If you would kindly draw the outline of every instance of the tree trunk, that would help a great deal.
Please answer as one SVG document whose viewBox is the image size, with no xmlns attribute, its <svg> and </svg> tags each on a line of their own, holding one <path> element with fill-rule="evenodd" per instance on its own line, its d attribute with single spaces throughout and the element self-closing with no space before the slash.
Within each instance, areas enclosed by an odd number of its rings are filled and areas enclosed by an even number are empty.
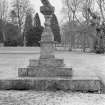
<svg viewBox="0 0 105 105">
<path fill-rule="evenodd" d="M 83 52 L 87 51 L 86 50 L 85 42 L 86 40 L 86 32 L 84 32 L 83 35 Z"/>
</svg>

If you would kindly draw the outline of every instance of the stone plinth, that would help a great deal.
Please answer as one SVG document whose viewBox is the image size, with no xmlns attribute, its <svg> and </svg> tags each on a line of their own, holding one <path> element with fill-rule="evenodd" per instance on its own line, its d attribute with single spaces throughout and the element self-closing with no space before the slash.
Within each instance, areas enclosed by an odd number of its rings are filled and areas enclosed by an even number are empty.
<svg viewBox="0 0 105 105">
<path fill-rule="evenodd" d="M 0 90 L 29 90 L 44 91 L 59 91 L 57 90 L 70 91 L 68 92 L 72 91 L 75 92 L 77 91 L 82 92 L 86 92 L 84 93 L 88 92 L 95 93 L 93 92 L 98 93 L 105 93 L 105 88 L 101 82 L 100 80 L 77 80 L 61 78 L 19 78 L 21 79 L 5 80 L 0 80 Z"/>
<path fill-rule="evenodd" d="M 20 68 L 18 73 L 20 77 L 50 77 L 48 78 L 52 77 L 56 77 L 65 78 L 63 77 L 67 78 L 71 78 L 72 74 L 72 69 L 70 68 L 58 67 L 44 66 L 38 66 L 34 67 L 22 68 Z"/>
<path fill-rule="evenodd" d="M 54 42 L 51 41 L 47 42 L 46 41 L 44 42 L 41 41 L 40 44 L 41 42 L 40 51 L 40 59 L 44 59 L 55 58 L 54 53 Z"/>
<path fill-rule="evenodd" d="M 53 78 L 71 79 L 72 75 L 72 68 L 66 68 L 64 62 L 64 60 L 63 59 L 59 59 L 55 58 L 54 52 L 55 48 L 54 45 L 56 42 L 54 41 L 54 37 L 53 33 L 51 29 L 51 22 L 50 24 L 52 16 L 52 15 L 54 12 L 54 7 L 52 6 L 51 5 L 48 1 L 49 0 L 41 0 L 43 4 L 43 5 L 40 9 L 41 13 L 44 15 L 45 19 L 45 27 L 41 37 L 40 46 L 40 56 L 38 60 L 32 59 L 31 61 L 30 59 L 29 66 L 26 68 L 19 68 L 18 72 L 18 76 L 22 78 L 27 78 L 27 77 L 35 79 L 33 78 L 50 78 L 48 79 L 52 78 L 55 79 Z M 45 83 L 45 80 L 41 81 L 44 83 Z M 34 85 L 40 87 L 38 86 L 40 85 L 36 84 Z M 39 84 L 40 84 L 40 82 L 36 80 Z M 51 85 L 53 85 L 52 82 Z"/>
<path fill-rule="evenodd" d="M 72 74 L 72 68 L 66 68 L 64 64 L 64 60 L 62 59 L 48 58 L 50 59 L 45 59 L 33 60 L 35 59 L 31 60 L 30 61 L 29 66 L 26 68 L 20 68 L 18 71 L 19 78 L 20 77 L 60 77 L 71 78 Z"/>
<path fill-rule="evenodd" d="M 43 66 L 47 66 L 60 67 L 64 67 L 64 60 L 62 59 L 57 59 L 51 58 L 53 59 L 46 59 L 34 60 L 35 59 L 31 60 L 30 61 L 29 67 L 30 65 L 30 67 Z"/>
<path fill-rule="evenodd" d="M 48 1 L 49 0 L 41 0 L 41 1 L 43 4 L 43 6 L 41 6 L 40 10 L 43 15 L 44 15 L 45 19 L 45 27 L 41 37 L 40 46 L 40 55 L 39 60 L 30 60 L 29 65 L 27 68 L 20 68 L 18 71 L 19 78 L 20 77 L 60 77 L 71 78 L 72 76 L 72 68 L 66 68 L 64 64 L 64 60 L 62 59 L 56 59 L 54 53 L 55 48 L 54 47 L 55 42 L 54 41 L 54 37 L 53 33 L 51 29 L 51 22 L 52 14 L 53 14 L 55 9 L 54 8 Z"/>
</svg>

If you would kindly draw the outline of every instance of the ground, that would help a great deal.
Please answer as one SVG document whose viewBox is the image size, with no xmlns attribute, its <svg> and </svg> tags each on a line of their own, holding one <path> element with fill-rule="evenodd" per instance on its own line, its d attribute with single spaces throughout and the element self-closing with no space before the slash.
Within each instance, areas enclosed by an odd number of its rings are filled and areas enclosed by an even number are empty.
<svg viewBox="0 0 105 105">
<path fill-rule="evenodd" d="M 96 75 L 100 75 L 104 77 L 105 73 L 104 71 L 105 65 L 105 55 L 101 55 L 89 53 L 75 52 L 64 52 L 60 51 L 62 52 L 56 52 L 55 55 L 57 58 L 64 59 L 66 66 L 74 68 L 73 69 L 73 78 L 75 79 L 79 78 L 80 79 L 90 79 L 90 78 L 94 79 L 98 79 Z M 20 48 L 22 49 L 15 48 L 14 50 L 10 48 L 6 49 L 0 50 L 0 79 L 5 79 L 18 78 L 18 72 L 17 74 L 18 68 L 20 68 L 27 67 L 29 63 L 29 59 L 38 59 L 39 57 L 39 50 L 38 48 L 34 49 L 35 48 L 26 49 Z"/>
<path fill-rule="evenodd" d="M 25 92 L 15 91 L 9 92 L 11 91 L 3 91 L 1 92 L 0 93 L 0 105 L 105 105 L 105 95 L 101 94 L 91 94 L 75 93 L 69 93 L 71 92 L 66 93 L 61 91 L 59 92 L 40 92 L 30 91 L 26 92 L 25 90 Z"/>
<path fill-rule="evenodd" d="M 68 92 L 68 93 L 60 91 L 61 92 L 44 92 L 26 91 L 0 91 L 0 105 L 105 105 L 105 94 L 94 94 L 76 93 L 72 93 Z M 104 54 L 100 55 L 90 53 L 72 52 L 64 52 L 60 51 L 62 52 L 56 52 L 55 55 L 57 58 L 61 58 L 64 59 L 66 66 L 72 67 L 73 69 L 74 80 L 75 79 L 102 79 L 103 82 L 105 82 L 105 70 L 104 72 L 105 66 L 105 56 Z M 38 59 L 39 57 L 39 49 L 23 49 L 23 48 L 19 50 L 15 49 L 14 50 L 10 48 L 6 49 L 1 49 L 0 52 L 0 79 L 11 79 L 18 78 L 17 72 L 19 67 L 24 67 L 28 66 L 29 62 L 29 59 Z"/>
</svg>

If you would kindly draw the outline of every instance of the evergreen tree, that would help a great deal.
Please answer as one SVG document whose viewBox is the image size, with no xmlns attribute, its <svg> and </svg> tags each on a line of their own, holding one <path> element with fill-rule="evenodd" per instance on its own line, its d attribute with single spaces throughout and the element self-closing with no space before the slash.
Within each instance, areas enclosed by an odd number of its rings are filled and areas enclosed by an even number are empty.
<svg viewBox="0 0 105 105">
<path fill-rule="evenodd" d="M 23 36 L 23 42 L 25 47 L 27 42 L 28 38 L 27 40 L 28 32 L 33 28 L 32 23 L 32 14 L 31 13 L 27 13 L 25 23 Z"/>
<path fill-rule="evenodd" d="M 59 42 L 61 42 L 60 30 L 57 18 L 55 14 L 53 14 L 51 21 L 51 28 L 54 35 L 54 41 Z"/>
<path fill-rule="evenodd" d="M 32 14 L 27 13 L 25 22 L 24 31 L 25 32 L 30 31 L 28 30 L 32 29 L 33 25 L 32 27 Z"/>
<path fill-rule="evenodd" d="M 26 35 L 27 39 L 27 46 L 40 46 L 40 42 L 39 41 L 41 40 L 41 36 L 43 31 L 43 27 L 38 28 L 40 27 L 33 27 L 32 29 L 27 32 L 27 37 Z"/>
<path fill-rule="evenodd" d="M 0 42 L 3 42 L 3 37 L 2 26 L 3 22 L 0 18 Z"/>
<path fill-rule="evenodd" d="M 34 27 L 41 27 L 41 23 L 40 20 L 39 15 L 40 14 L 36 13 L 34 19 Z"/>
<path fill-rule="evenodd" d="M 38 14 L 37 12 L 34 18 L 34 27 L 33 27 L 29 30 L 28 30 L 26 35 L 27 41 L 27 46 L 40 46 L 40 42 L 39 41 L 41 40 L 41 36 L 43 31 L 43 27 L 41 25 L 40 19 Z"/>
</svg>

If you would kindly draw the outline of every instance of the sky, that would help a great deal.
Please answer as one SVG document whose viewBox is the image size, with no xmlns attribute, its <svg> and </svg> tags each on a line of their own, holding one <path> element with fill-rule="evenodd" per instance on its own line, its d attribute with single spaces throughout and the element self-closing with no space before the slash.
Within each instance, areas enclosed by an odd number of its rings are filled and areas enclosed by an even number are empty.
<svg viewBox="0 0 105 105">
<path fill-rule="evenodd" d="M 61 12 L 62 6 L 62 2 L 61 1 L 63 0 L 49 0 L 49 1 L 55 8 L 55 13 L 57 17 L 59 22 L 60 22 L 61 18 Z M 30 0 L 32 4 L 35 9 L 35 12 L 38 12 L 40 16 L 40 18 L 42 22 L 43 25 L 44 22 L 44 18 L 42 14 L 40 12 L 40 6 L 42 6 L 41 0 Z"/>
</svg>

